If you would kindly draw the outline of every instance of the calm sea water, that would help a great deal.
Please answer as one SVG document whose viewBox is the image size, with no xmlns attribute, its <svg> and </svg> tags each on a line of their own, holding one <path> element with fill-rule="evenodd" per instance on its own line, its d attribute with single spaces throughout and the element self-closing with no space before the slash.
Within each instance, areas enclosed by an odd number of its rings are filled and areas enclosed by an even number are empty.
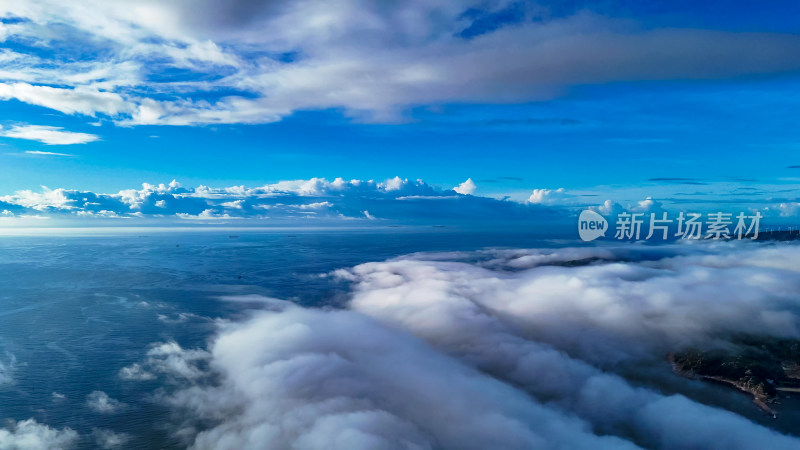
<svg viewBox="0 0 800 450">
<path fill-rule="evenodd" d="M 0 236 L 0 360 L 14 381 L 0 386 L 0 419 L 34 419 L 55 428 L 69 427 L 86 436 L 99 427 L 133 435 L 126 448 L 166 448 L 179 446 L 165 426 L 169 411 L 149 397 L 159 388 L 158 381 L 126 382 L 117 377 L 121 368 L 141 361 L 150 343 L 173 340 L 188 348 L 204 346 L 215 331 L 214 318 L 238 319 L 245 314 L 242 304 L 221 301 L 220 296 L 254 294 L 292 300 L 305 305 L 337 304 L 346 297 L 347 286 L 321 275 L 336 269 L 419 251 L 470 250 L 488 246 L 511 247 L 539 247 L 553 244 L 525 230 L 485 232 L 432 229 L 419 230 L 337 231 L 304 230 L 195 232 L 191 233 L 131 231 L 117 235 L 85 236 Z M 86 400 L 91 391 L 103 391 L 129 406 L 118 414 L 104 415 L 90 409 Z M 96 444 L 85 438 L 80 447 L 89 448 Z"/>
</svg>

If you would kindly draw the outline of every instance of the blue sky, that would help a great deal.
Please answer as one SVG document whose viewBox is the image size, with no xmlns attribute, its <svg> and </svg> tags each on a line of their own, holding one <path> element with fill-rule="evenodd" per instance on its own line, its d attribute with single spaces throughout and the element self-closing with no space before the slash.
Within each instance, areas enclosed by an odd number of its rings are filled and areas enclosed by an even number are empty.
<svg viewBox="0 0 800 450">
<path fill-rule="evenodd" d="M 0 167 L 0 196 L 44 187 L 107 193 L 178 179 L 183 186 L 258 186 L 297 179 L 421 180 L 445 192 L 470 178 L 477 187 L 472 194 L 525 202 L 534 189 L 565 189 L 573 206 L 609 199 L 625 203 L 654 197 L 666 202 L 714 203 L 730 197 L 746 206 L 795 211 L 800 177 L 796 107 L 800 91 L 800 8 L 796 2 L 567 2 L 451 1 L 389 3 L 348 0 L 337 2 L 273 2 L 238 0 L 231 2 L 145 1 L 132 8 L 123 1 L 83 1 L 72 5 L 12 0 L 0 5 Z"/>
</svg>

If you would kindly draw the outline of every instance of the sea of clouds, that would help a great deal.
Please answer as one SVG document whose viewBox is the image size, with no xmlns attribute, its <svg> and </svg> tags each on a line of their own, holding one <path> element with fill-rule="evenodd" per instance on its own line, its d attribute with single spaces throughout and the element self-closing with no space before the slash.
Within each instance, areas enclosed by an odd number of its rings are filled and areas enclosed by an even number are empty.
<svg viewBox="0 0 800 450">
<path fill-rule="evenodd" d="M 799 338 L 797 293 L 800 289 L 800 245 L 747 242 L 529 250 L 501 250 L 411 255 L 387 261 L 369 263 L 327 274 L 352 283 L 352 294 L 344 307 L 306 308 L 285 301 L 249 296 L 240 300 L 256 309 L 247 321 L 221 323 L 218 335 L 206 349 L 184 349 L 174 342 L 155 343 L 141 362 L 119 373 L 126 380 L 161 378 L 171 387 L 156 397 L 175 411 L 174 433 L 194 448 L 418 449 L 553 448 L 799 448 L 800 438 L 781 434 L 734 413 L 673 393 L 664 393 L 652 384 L 627 377 L 636 367 L 659 367 L 663 376 L 671 376 L 665 353 L 693 347 L 706 349 L 730 344 L 731 337 L 742 334 Z"/>
<path fill-rule="evenodd" d="M 637 245 L 549 249 L 493 249 L 471 252 L 415 254 L 321 274 L 349 283 L 353 290 L 344 305 L 310 308 L 286 301 L 253 295 L 222 298 L 253 310 L 243 322 L 220 320 L 218 332 L 206 348 L 184 348 L 173 341 L 153 343 L 140 361 L 119 372 L 120 383 L 162 380 L 152 398 L 173 410 L 172 433 L 193 449 L 440 449 L 625 448 L 782 449 L 799 448 L 800 438 L 780 433 L 730 411 L 701 402 L 688 393 L 665 392 L 646 378 L 674 378 L 665 354 L 690 348 L 708 349 L 731 345 L 734 337 L 746 334 L 800 339 L 800 246 L 789 243 L 705 242 L 660 246 Z M 68 448 L 88 438 L 68 429 L 56 429 L 30 419 L 0 430 L 0 448 Z M 129 437 L 106 430 L 94 430 L 95 443 L 111 448 Z M 98 408 L 125 407 L 101 392 L 93 392 L 86 401 Z"/>
</svg>

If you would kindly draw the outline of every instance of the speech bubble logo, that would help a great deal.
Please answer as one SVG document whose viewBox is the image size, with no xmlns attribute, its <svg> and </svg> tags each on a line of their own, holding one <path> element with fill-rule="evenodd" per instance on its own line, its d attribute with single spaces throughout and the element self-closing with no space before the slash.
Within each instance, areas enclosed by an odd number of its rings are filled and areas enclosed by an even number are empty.
<svg viewBox="0 0 800 450">
<path fill-rule="evenodd" d="M 602 236 L 604 236 L 608 228 L 608 224 L 605 218 L 596 212 L 588 209 L 581 212 L 578 223 L 578 230 L 580 238 L 584 241 L 592 241 Z"/>
</svg>

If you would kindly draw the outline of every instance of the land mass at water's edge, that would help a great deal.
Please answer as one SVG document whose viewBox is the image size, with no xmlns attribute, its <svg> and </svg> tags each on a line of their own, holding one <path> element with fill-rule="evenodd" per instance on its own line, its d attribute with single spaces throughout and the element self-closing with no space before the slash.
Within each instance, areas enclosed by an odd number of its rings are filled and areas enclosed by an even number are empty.
<svg viewBox="0 0 800 450">
<path fill-rule="evenodd" d="M 733 348 L 703 351 L 694 349 L 681 352 L 670 353 L 668 357 L 676 374 L 690 378 L 696 378 L 725 383 L 752 395 L 756 404 L 766 412 L 776 417 L 777 413 L 775 406 L 779 395 L 800 393 L 800 341 L 792 339 L 780 339 L 764 337 L 744 336 L 735 339 Z"/>
</svg>

